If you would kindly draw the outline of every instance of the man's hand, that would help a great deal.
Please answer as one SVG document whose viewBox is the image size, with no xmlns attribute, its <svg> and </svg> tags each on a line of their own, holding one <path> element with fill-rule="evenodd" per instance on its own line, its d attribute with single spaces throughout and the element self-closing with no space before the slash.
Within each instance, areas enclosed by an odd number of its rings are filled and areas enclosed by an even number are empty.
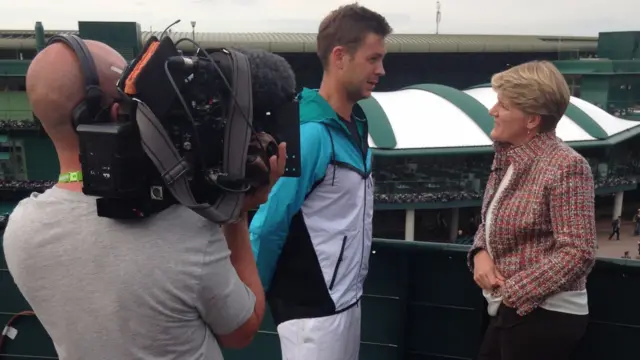
<svg viewBox="0 0 640 360">
<path fill-rule="evenodd" d="M 267 201 L 271 189 L 284 173 L 286 161 L 286 143 L 279 143 L 277 156 L 272 156 L 269 160 L 270 164 L 269 185 L 257 189 L 252 193 L 245 196 L 243 211 L 246 212 L 256 208 Z"/>
<path fill-rule="evenodd" d="M 498 287 L 503 286 L 505 279 L 496 268 L 494 263 L 489 254 L 486 250 L 482 250 L 475 255 L 474 260 L 474 281 L 483 289 L 490 291 Z"/>
</svg>

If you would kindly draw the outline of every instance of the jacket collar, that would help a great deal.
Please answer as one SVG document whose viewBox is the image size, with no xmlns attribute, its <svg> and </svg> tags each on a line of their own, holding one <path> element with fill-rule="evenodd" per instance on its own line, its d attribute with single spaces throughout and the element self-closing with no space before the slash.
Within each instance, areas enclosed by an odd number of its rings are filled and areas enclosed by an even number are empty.
<svg viewBox="0 0 640 360">
<path fill-rule="evenodd" d="M 556 133 L 554 131 L 547 132 L 538 134 L 528 142 L 524 144 L 516 146 L 503 143 L 494 143 L 495 151 L 499 158 L 507 160 L 509 164 L 513 164 L 515 166 L 525 163 L 538 157 L 543 154 L 546 149 L 548 149 L 551 144 L 557 142 Z"/>
</svg>

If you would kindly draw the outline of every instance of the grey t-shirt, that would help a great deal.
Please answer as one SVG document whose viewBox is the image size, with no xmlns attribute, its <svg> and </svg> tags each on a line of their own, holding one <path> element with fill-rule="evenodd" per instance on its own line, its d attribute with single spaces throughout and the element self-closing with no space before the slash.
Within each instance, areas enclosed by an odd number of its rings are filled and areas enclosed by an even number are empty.
<svg viewBox="0 0 640 360">
<path fill-rule="evenodd" d="M 4 234 L 4 250 L 8 267 L 17 285 L 51 337 L 61 360 L 205 359 L 214 360 L 223 359 L 214 334 L 228 334 L 243 324 L 254 312 L 255 296 L 240 280 L 230 261 L 230 252 L 220 227 L 182 206 L 174 206 L 144 221 L 126 221 L 101 218 L 96 215 L 95 198 L 54 187 L 41 194 L 34 194 L 20 202 L 11 215 Z"/>
</svg>

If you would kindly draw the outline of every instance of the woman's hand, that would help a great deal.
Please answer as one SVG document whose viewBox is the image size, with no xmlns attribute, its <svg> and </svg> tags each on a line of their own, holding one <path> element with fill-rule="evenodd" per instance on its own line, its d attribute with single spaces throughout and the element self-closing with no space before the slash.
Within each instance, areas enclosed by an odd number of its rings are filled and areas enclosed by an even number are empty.
<svg viewBox="0 0 640 360">
<path fill-rule="evenodd" d="M 514 306 L 509 303 L 506 299 L 503 299 L 502 303 L 505 304 L 503 305 L 509 308 L 514 308 Z"/>
<path fill-rule="evenodd" d="M 474 260 L 474 281 L 483 289 L 490 291 L 498 287 L 503 286 L 505 279 L 496 268 L 494 263 L 489 254 L 486 250 L 482 250 L 475 255 Z"/>
</svg>

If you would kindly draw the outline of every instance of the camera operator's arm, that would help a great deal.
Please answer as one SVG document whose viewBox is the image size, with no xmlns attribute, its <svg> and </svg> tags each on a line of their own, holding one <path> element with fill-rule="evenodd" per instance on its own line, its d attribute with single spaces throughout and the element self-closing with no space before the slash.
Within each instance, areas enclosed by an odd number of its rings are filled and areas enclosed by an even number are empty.
<svg viewBox="0 0 640 360">
<path fill-rule="evenodd" d="M 258 331 L 265 312 L 265 304 L 264 291 L 258 275 L 256 264 L 253 255 L 249 238 L 247 218 L 246 212 L 240 221 L 236 223 L 223 226 L 225 236 L 231 255 L 231 262 L 237 273 L 240 279 L 251 291 L 255 296 L 255 303 L 252 315 L 239 327 L 229 334 L 224 335 L 220 334 L 217 338 L 223 347 L 236 348 L 240 348 L 248 345 Z"/>
<path fill-rule="evenodd" d="M 223 227 L 226 242 L 214 241 L 211 251 L 204 254 L 203 272 L 200 303 L 202 304 L 200 312 L 222 346 L 233 348 L 242 348 L 249 344 L 259 329 L 265 309 L 264 291 L 259 278 L 250 243 L 247 220 L 247 210 L 256 206 L 266 201 L 270 189 L 284 173 L 286 162 L 286 143 L 281 143 L 278 147 L 278 156 L 272 156 L 269 160 L 269 185 L 259 189 L 251 195 L 245 196 L 242 217 L 237 223 L 228 224 Z"/>
<path fill-rule="evenodd" d="M 227 231 L 233 237 L 227 242 L 221 228 L 217 227 L 213 233 L 208 247 L 203 255 L 198 296 L 196 304 L 199 312 L 204 320 L 223 346 L 238 348 L 248 345 L 257 331 L 264 311 L 264 297 L 252 256 L 247 233 L 243 237 L 240 229 L 243 224 L 238 224 L 236 231 Z M 246 230 L 246 219 L 244 225 Z M 253 281 L 251 274 L 253 270 Z"/>
<path fill-rule="evenodd" d="M 290 221 L 300 209 L 306 196 L 311 190 L 315 183 L 322 180 L 324 176 L 331 157 L 331 140 L 325 126 L 320 123 L 306 123 L 300 126 L 301 174 L 300 178 L 286 177 L 280 178 L 271 191 L 267 202 L 260 207 L 252 219 L 250 227 L 251 240 L 254 256 L 256 260 L 261 281 L 265 289 L 269 287 L 280 253 L 289 230 Z"/>
</svg>

